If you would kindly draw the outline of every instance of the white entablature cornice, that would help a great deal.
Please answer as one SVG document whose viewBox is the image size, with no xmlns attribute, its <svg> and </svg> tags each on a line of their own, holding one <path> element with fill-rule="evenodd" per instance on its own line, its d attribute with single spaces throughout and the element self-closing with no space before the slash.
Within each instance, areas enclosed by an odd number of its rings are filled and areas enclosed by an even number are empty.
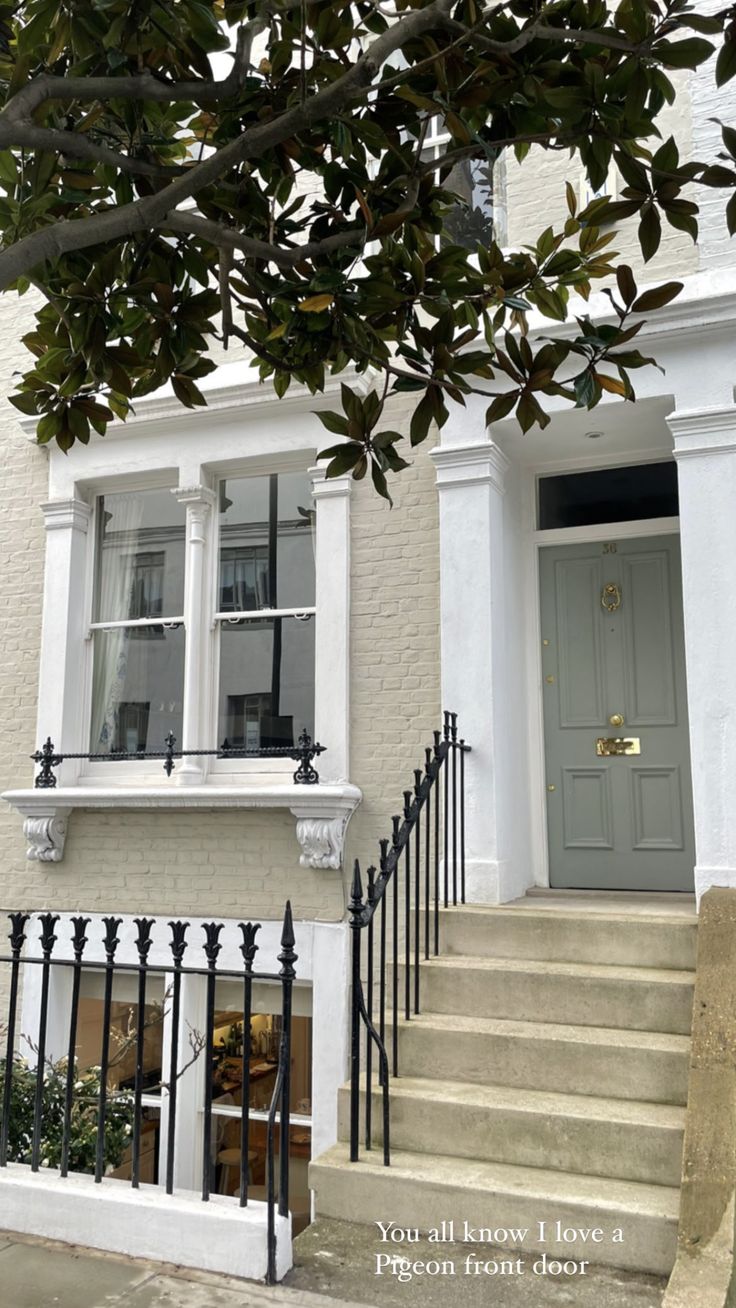
<svg viewBox="0 0 736 1308">
<path fill-rule="evenodd" d="M 500 493 L 505 493 L 507 476 L 510 464 L 506 456 L 498 446 L 485 439 L 475 443 L 437 448 L 430 453 L 437 471 L 437 483 L 440 490 L 470 485 L 490 484 Z"/>
<path fill-rule="evenodd" d="M 674 438 L 674 456 L 678 459 L 736 452 L 736 405 L 728 405 L 676 411 L 666 419 Z"/>
</svg>

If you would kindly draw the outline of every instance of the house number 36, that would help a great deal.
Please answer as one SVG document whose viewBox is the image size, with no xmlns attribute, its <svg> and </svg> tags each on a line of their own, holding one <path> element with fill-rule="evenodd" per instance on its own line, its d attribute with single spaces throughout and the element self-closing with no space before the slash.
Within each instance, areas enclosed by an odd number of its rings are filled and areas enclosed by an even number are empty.
<svg viewBox="0 0 736 1308">
<path fill-rule="evenodd" d="M 614 543 L 604 543 L 602 553 L 605 555 L 617 553 L 617 545 L 614 541 Z"/>
</svg>

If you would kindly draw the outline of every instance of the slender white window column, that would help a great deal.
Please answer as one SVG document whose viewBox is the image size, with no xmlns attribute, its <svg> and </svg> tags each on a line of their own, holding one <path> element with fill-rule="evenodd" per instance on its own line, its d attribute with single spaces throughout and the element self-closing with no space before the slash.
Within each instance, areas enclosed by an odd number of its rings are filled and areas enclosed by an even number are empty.
<svg viewBox="0 0 736 1308">
<path fill-rule="evenodd" d="M 209 572 L 212 509 L 215 502 L 214 492 L 202 485 L 189 488 L 180 488 L 173 492 L 178 501 L 186 505 L 186 535 L 187 547 L 184 610 L 186 638 L 183 700 L 182 749 L 208 749 L 211 737 L 205 715 L 210 700 L 205 688 L 209 686 L 211 632 L 208 576 Z M 207 773 L 206 758 L 185 757 L 177 770 L 177 781 L 184 786 L 201 784 Z"/>
<path fill-rule="evenodd" d="M 514 719 L 512 685 L 516 673 L 509 654 L 508 622 L 513 596 L 509 593 L 504 501 L 509 463 L 500 449 L 484 436 L 472 443 L 453 443 L 459 432 L 453 429 L 431 456 L 436 466 L 439 495 L 440 539 L 442 707 L 457 712 L 460 731 L 472 748 L 466 762 L 466 841 L 467 899 L 472 902 L 504 902 L 524 892 L 530 876 L 520 851 L 521 838 L 515 816 L 519 807 L 514 795 L 519 725 Z"/>
<path fill-rule="evenodd" d="M 315 739 L 326 746 L 326 752 L 315 762 L 323 783 L 345 782 L 349 775 L 349 614 L 350 592 L 350 496 L 352 480 L 349 476 L 326 479 L 324 468 L 316 467 L 310 470 L 316 507 L 316 637 L 315 660 Z"/>
<path fill-rule="evenodd" d="M 688 702 L 696 847 L 695 887 L 698 898 L 711 886 L 736 887 L 736 804 L 733 797 L 736 774 L 736 603 L 734 599 L 734 566 L 736 558 L 736 406 L 677 411 L 667 420 L 674 437 L 674 451 L 678 464 L 685 634 L 688 679 Z"/>
<path fill-rule="evenodd" d="M 57 749 L 67 752 L 79 752 L 89 747 L 83 734 L 86 725 L 84 680 L 79 669 L 84 666 L 84 651 L 88 554 L 88 532 L 91 508 L 84 500 L 73 498 L 52 501 L 41 506 L 47 535 L 44 584 L 42 641 L 38 701 L 37 746 L 50 736 Z M 73 784 L 79 773 L 80 763 L 69 759 L 59 768 L 59 784 Z"/>
</svg>

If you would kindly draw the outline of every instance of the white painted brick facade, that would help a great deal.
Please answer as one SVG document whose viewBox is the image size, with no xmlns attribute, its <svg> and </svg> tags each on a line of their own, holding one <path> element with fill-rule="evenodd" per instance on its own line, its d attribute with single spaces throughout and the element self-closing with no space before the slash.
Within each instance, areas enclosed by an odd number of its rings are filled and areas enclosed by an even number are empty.
<svg viewBox="0 0 736 1308">
<path fill-rule="evenodd" d="M 414 465 L 394 481 L 396 502 L 393 511 L 374 494 L 369 479 L 355 486 L 352 502 L 351 779 L 364 791 L 364 801 L 350 825 L 345 874 L 300 868 L 293 819 L 289 813 L 240 811 L 73 813 L 64 861 L 58 865 L 27 863 L 19 816 L 0 807 L 0 871 L 3 905 L 202 915 L 278 917 L 290 895 L 297 917 L 335 921 L 343 917 L 350 864 L 357 854 L 364 866 L 377 857 L 377 839 L 390 833 L 390 820 L 440 718 L 438 505 L 427 447 L 411 457 Z M 20 342 L 31 301 L 0 297 L 0 412 L 3 444 L 0 476 L 4 509 L 0 525 L 0 590 L 4 620 L 0 640 L 0 786 L 30 785 L 33 770 L 27 757 L 36 744 L 36 694 L 45 540 L 38 506 L 47 496 L 46 456 L 22 435 L 7 397 L 25 355 Z M 509 241 L 520 242 L 563 214 L 568 159 L 539 152 L 522 169 L 508 168 Z M 717 130 L 707 119 L 726 112 L 727 92 L 691 91 L 691 78 L 678 75 L 677 133 L 687 145 L 693 104 L 693 153 L 713 151 Z M 701 267 L 715 267 L 728 258 L 721 192 L 708 192 L 704 198 L 704 229 L 700 247 Z M 696 271 L 699 256 L 687 237 L 668 231 L 659 257 L 647 268 L 646 281 Z M 407 428 L 411 405 L 397 401 L 389 426 Z M 634 257 L 633 233 L 619 243 L 619 248 Z M 471 738 L 473 724 L 461 724 Z"/>
</svg>

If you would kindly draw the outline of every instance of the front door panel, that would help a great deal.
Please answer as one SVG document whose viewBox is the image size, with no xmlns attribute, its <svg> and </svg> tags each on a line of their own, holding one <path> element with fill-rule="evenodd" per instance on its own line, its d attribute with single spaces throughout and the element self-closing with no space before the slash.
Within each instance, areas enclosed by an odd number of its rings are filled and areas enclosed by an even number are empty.
<svg viewBox="0 0 736 1308">
<path fill-rule="evenodd" d="M 550 883 L 556 887 L 693 891 L 694 852 L 679 548 L 678 536 L 545 548 L 540 554 L 543 678 Z"/>
</svg>

